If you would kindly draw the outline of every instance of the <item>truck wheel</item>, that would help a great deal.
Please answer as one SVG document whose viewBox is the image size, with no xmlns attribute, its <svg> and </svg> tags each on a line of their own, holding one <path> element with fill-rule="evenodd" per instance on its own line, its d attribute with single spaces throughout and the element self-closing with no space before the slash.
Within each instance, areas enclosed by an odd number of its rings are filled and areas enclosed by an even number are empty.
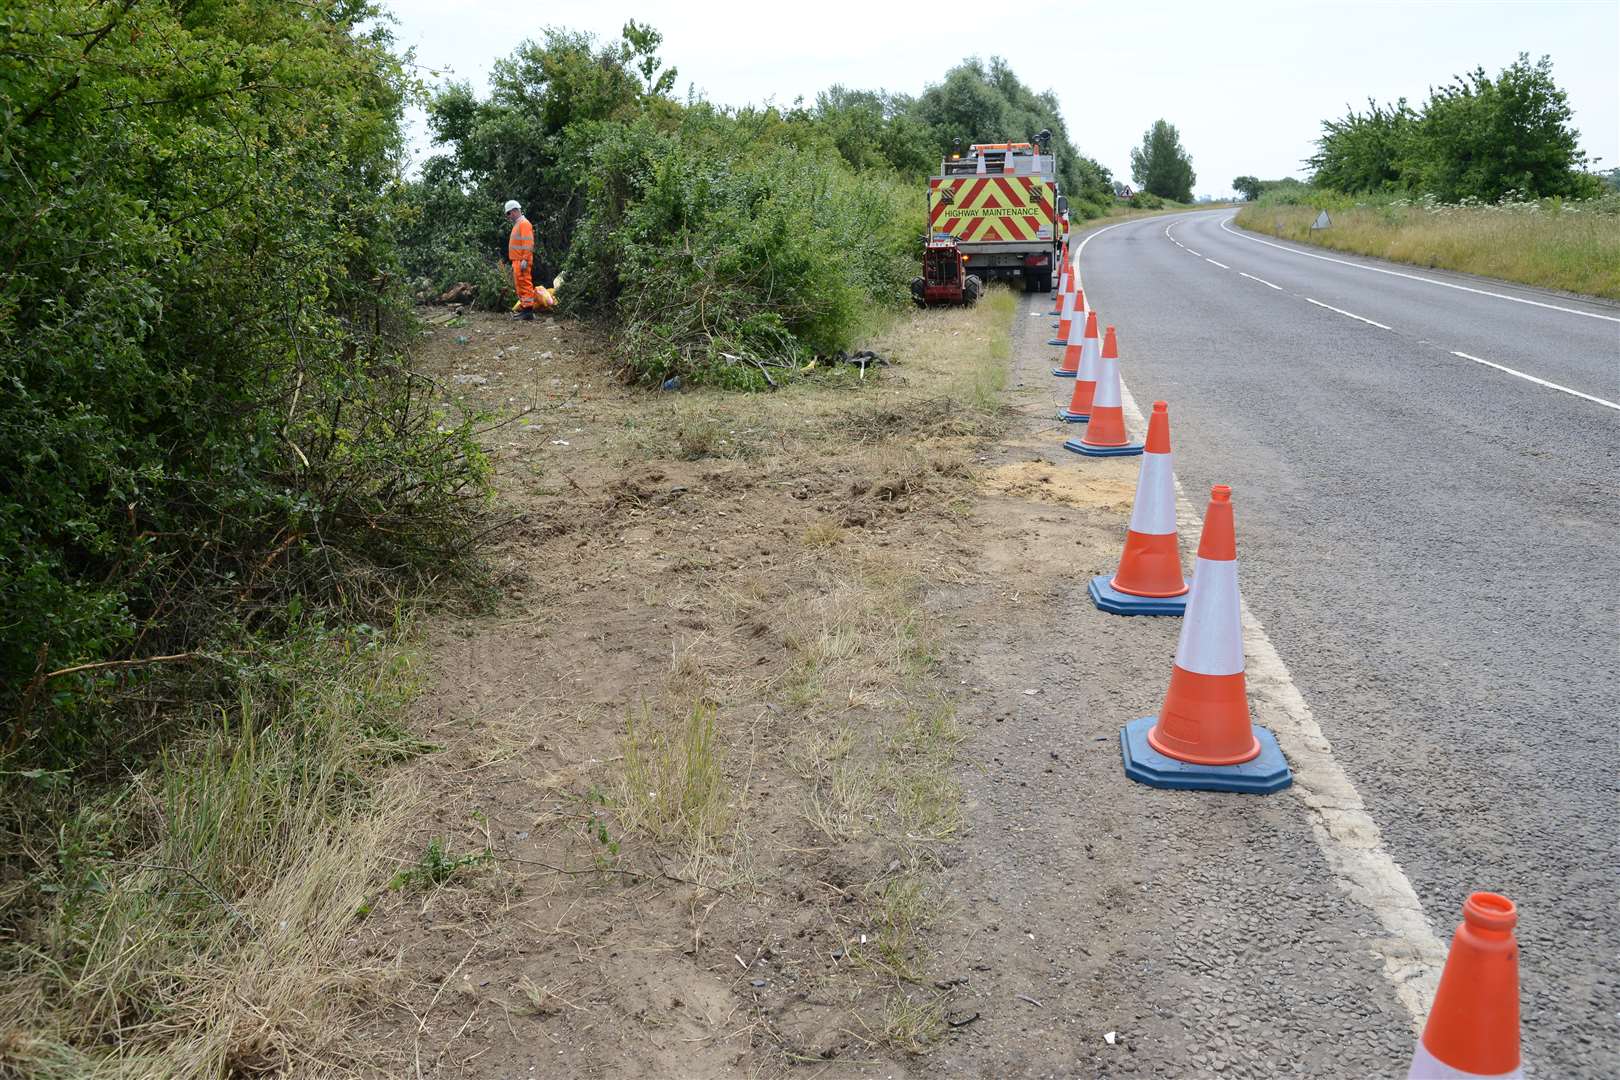
<svg viewBox="0 0 1620 1080">
<path fill-rule="evenodd" d="M 984 291 L 983 281 L 976 275 L 970 275 L 965 279 L 964 288 L 964 296 L 966 303 L 970 305 L 976 303 Z"/>
<path fill-rule="evenodd" d="M 926 306 L 925 295 L 925 290 L 926 286 L 925 279 L 921 276 L 913 278 L 910 284 L 910 292 L 914 303 L 920 308 Z"/>
<path fill-rule="evenodd" d="M 1050 270 L 1041 274 L 1038 292 L 1051 292 L 1053 288 L 1053 275 Z"/>
</svg>

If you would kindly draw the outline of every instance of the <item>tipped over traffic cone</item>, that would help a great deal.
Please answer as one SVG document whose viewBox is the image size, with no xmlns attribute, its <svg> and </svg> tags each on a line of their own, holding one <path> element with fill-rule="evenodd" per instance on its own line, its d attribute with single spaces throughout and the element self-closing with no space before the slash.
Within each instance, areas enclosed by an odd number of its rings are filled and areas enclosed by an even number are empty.
<svg viewBox="0 0 1620 1080">
<path fill-rule="evenodd" d="M 1122 406 L 1122 392 L 1118 366 L 1118 353 L 1115 328 L 1109 325 L 1106 332 L 1095 377 L 1095 389 L 1089 405 L 1088 428 L 1083 438 L 1064 441 L 1064 448 L 1087 456 L 1102 457 L 1131 456 L 1143 453 L 1143 444 L 1130 442 L 1125 428 Z M 1083 367 L 1078 377 L 1070 412 L 1076 412 L 1075 405 L 1081 404 L 1082 390 L 1086 377 Z"/>
<path fill-rule="evenodd" d="M 1167 404 L 1161 400 L 1153 406 L 1128 533 L 1118 570 L 1113 576 L 1100 575 L 1093 578 L 1087 590 L 1097 607 L 1110 613 L 1126 615 L 1183 615 L 1190 589 L 1182 577 L 1176 525 L 1176 507 Z"/>
<path fill-rule="evenodd" d="M 1074 297 L 1075 311 L 1070 323 L 1064 349 L 1059 367 L 1052 369 L 1052 375 L 1061 378 L 1075 378 L 1084 365 L 1085 350 L 1088 346 L 1086 335 L 1090 336 L 1089 346 L 1095 347 L 1096 325 L 1095 313 L 1086 311 L 1083 290 L 1076 289 Z"/>
<path fill-rule="evenodd" d="M 1409 1069 L 1408 1080 L 1458 1080 L 1478 1077 L 1521 1078 L 1518 949 L 1514 931 L 1518 914 L 1512 901 L 1492 892 L 1471 893 L 1463 907 L 1464 922 L 1455 931 L 1432 1008 Z"/>
<path fill-rule="evenodd" d="M 1143 717 L 1126 724 L 1120 735 L 1125 774 L 1130 778 L 1153 787 L 1265 794 L 1281 790 L 1291 783 L 1290 770 L 1272 733 L 1251 723 L 1246 693 L 1233 512 L 1229 486 L 1213 486 L 1201 537 L 1196 566 L 1166 698 L 1158 716 Z"/>
</svg>

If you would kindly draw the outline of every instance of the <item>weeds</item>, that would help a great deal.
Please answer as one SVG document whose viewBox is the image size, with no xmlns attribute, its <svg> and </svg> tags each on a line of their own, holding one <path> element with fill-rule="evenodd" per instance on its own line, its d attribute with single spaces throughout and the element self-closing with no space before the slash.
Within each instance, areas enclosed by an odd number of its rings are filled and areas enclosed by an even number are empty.
<svg viewBox="0 0 1620 1080">
<path fill-rule="evenodd" d="M 659 841 L 673 843 L 694 855 L 706 849 L 723 833 L 730 817 L 721 753 L 717 745 L 716 708 L 710 703 L 701 700 L 691 705 L 683 718 L 673 721 L 660 717 L 646 706 L 630 715 L 622 744 L 623 764 L 618 804 L 620 825 L 627 831 L 639 831 Z"/>
<path fill-rule="evenodd" d="M 1237 225 L 1290 240 L 1417 265 L 1474 273 L 1537 286 L 1620 299 L 1620 194 L 1586 201 L 1543 200 L 1445 204 L 1429 199 L 1353 196 L 1304 188 L 1249 204 L 1237 215 Z M 1326 229 L 1311 229 L 1319 210 L 1326 208 L 1333 223 Z"/>
<path fill-rule="evenodd" d="M 494 857 L 492 850 L 487 848 L 453 857 L 446 849 L 444 840 L 436 837 L 430 840 L 422 857 L 416 864 L 395 874 L 389 884 L 389 889 L 397 891 L 415 888 L 428 889 L 444 886 L 461 875 L 463 871 L 490 864 Z"/>
<path fill-rule="evenodd" d="M 25 786 L 8 776 L 3 822 L 15 851 L 34 854 L 34 862 L 0 892 L 6 924 L 17 931 L 0 944 L 0 1013 L 17 1022 L 0 1044 L 0 1074 L 57 1077 L 128 1075 L 196 1078 L 276 1072 L 291 1063 L 341 1061 L 344 1051 L 329 1044 L 353 989 L 333 960 L 359 912 L 385 879 L 383 850 L 405 815 L 406 791 L 379 781 L 389 764 L 419 749 L 400 723 L 401 710 L 416 686 L 411 659 L 379 635 L 311 633 L 240 662 L 242 680 L 235 705 L 198 718 L 191 738 L 174 742 L 123 786 L 92 792 L 64 774 L 40 775 Z"/>
</svg>

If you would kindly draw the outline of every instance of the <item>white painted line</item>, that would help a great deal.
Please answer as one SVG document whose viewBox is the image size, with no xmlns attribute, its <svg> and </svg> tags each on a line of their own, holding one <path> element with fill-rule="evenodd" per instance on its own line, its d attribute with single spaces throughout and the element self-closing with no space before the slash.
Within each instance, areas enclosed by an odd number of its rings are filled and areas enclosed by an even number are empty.
<svg viewBox="0 0 1620 1080">
<path fill-rule="evenodd" d="M 1203 257 L 1201 253 L 1194 250 L 1189 247 L 1182 245 L 1187 252 L 1192 255 L 1199 257 Z"/>
<path fill-rule="evenodd" d="M 1281 287 L 1263 279 L 1254 276 L 1245 272 L 1239 272 L 1242 277 L 1249 279 L 1276 290 L 1283 291 Z"/>
<path fill-rule="evenodd" d="M 1233 217 L 1228 217 L 1220 223 L 1223 230 L 1237 237 L 1300 256 L 1322 260 L 1366 271 L 1385 274 L 1438 286 L 1585 317 L 1620 323 L 1620 316 L 1613 316 L 1558 305 L 1467 286 L 1428 277 L 1331 257 L 1264 240 L 1229 227 Z"/>
<path fill-rule="evenodd" d="M 1213 259 L 1205 257 L 1205 261 L 1210 263 L 1222 269 L 1230 270 L 1230 267 Z"/>
<path fill-rule="evenodd" d="M 1616 410 L 1620 410 L 1620 404 L 1575 390 L 1571 388 L 1536 377 L 1515 369 L 1459 351 L 1451 350 L 1452 355 L 1507 373 L 1536 384 L 1568 394 Z"/>
<path fill-rule="evenodd" d="M 1312 304 L 1384 330 L 1392 330 L 1389 326 L 1321 302 L 1308 297 L 1303 297 L 1306 301 Z"/>
<path fill-rule="evenodd" d="M 1256 720 L 1274 731 L 1288 758 L 1295 782 L 1288 791 L 1305 806 L 1315 840 L 1342 888 L 1374 914 L 1387 935 L 1369 943 L 1382 962 L 1384 974 L 1411 1017 L 1414 1034 L 1427 1013 L 1448 951 L 1429 925 L 1419 899 L 1402 869 L 1382 847 L 1381 833 L 1354 786 L 1332 755 L 1332 749 L 1260 622 L 1244 602 L 1241 611 L 1246 661 L 1246 681 Z M 1177 480 L 1178 514 L 1189 525 L 1183 539 L 1190 542 L 1201 529 L 1200 517 Z M 1129 390 L 1122 385 L 1122 408 L 1131 431 L 1145 433 L 1146 423 Z M 1076 256 L 1093 237 L 1117 225 L 1091 232 L 1080 244 Z"/>
</svg>

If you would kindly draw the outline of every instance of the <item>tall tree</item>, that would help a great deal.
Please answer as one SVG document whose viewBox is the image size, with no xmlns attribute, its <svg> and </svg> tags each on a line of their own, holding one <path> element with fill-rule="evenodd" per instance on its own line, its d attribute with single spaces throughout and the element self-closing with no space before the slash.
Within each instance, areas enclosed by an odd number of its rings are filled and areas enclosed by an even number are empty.
<svg viewBox="0 0 1620 1080">
<path fill-rule="evenodd" d="M 1177 128 L 1161 118 L 1144 134 L 1142 145 L 1131 152 L 1132 176 L 1139 188 L 1158 196 L 1184 202 L 1190 201 L 1196 177 L 1190 156 L 1181 145 Z"/>
<path fill-rule="evenodd" d="M 1257 177 L 1250 175 L 1235 177 L 1232 182 L 1233 189 L 1240 194 L 1245 200 L 1252 201 L 1259 197 L 1262 183 Z"/>
<path fill-rule="evenodd" d="M 1324 121 L 1317 152 L 1308 161 L 1315 171 L 1314 183 L 1345 192 L 1398 190 L 1410 186 L 1409 160 L 1413 152 L 1418 118 L 1403 98 L 1390 106 L 1381 106 L 1370 98 L 1368 113 L 1359 114 L 1352 110 L 1343 119 Z"/>
<path fill-rule="evenodd" d="M 1056 157 L 1060 182 L 1072 205 L 1082 210 L 1088 204 L 1099 206 L 1111 200 L 1111 176 L 1101 164 L 1079 153 L 1069 140 L 1068 131 L 1054 96 L 1049 92 L 1036 93 L 1023 83 L 1003 58 L 992 57 L 988 65 L 977 59 L 966 60 L 951 69 L 940 83 L 929 86 L 915 102 L 911 113 L 934 134 L 938 152 L 949 152 L 955 144 L 965 146 L 973 143 L 1028 140 L 1043 129 L 1052 131 L 1051 150 Z"/>
<path fill-rule="evenodd" d="M 1587 158 L 1578 148 L 1579 132 L 1571 126 L 1572 115 L 1565 92 L 1553 81 L 1551 59 L 1545 55 L 1533 65 L 1522 52 L 1516 61 L 1492 80 L 1481 67 L 1432 92 L 1418 129 L 1416 179 L 1421 188 L 1447 201 L 1470 197 L 1494 202 L 1511 192 L 1532 196 L 1584 194 L 1590 183 L 1580 175 Z"/>
</svg>

